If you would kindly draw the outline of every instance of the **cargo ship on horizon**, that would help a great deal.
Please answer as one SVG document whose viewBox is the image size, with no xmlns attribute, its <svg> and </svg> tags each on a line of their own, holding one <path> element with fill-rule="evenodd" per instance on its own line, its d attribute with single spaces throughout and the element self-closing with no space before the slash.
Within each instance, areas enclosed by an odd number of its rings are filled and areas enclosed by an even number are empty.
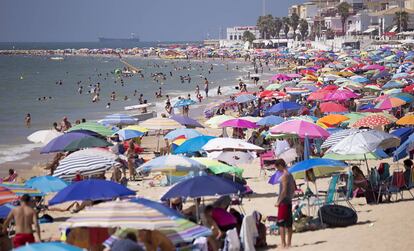
<svg viewBox="0 0 414 251">
<path fill-rule="evenodd" d="M 129 38 L 115 38 L 99 37 L 99 42 L 140 42 L 140 38 L 134 33 L 131 33 L 131 37 Z"/>
</svg>

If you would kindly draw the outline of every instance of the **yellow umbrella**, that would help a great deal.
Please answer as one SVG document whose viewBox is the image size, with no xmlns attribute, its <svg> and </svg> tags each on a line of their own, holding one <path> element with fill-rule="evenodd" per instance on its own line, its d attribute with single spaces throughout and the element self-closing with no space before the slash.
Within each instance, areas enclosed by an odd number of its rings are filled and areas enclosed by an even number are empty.
<svg viewBox="0 0 414 251">
<path fill-rule="evenodd" d="M 130 125 L 132 126 L 128 126 L 125 128 L 123 129 L 132 130 L 138 131 L 143 133 L 148 132 L 148 129 L 137 125 Z"/>
<path fill-rule="evenodd" d="M 336 125 L 344 121 L 349 120 L 349 118 L 343 115 L 337 114 L 331 114 L 326 116 L 325 116 L 319 119 L 317 122 L 327 125 L 334 126 L 332 125 Z"/>
<path fill-rule="evenodd" d="M 342 71 L 337 73 L 339 74 L 337 75 L 344 77 L 349 77 L 355 75 L 355 73 L 348 71 Z"/>
<path fill-rule="evenodd" d="M 414 125 L 414 115 L 412 114 L 408 114 L 410 115 L 406 115 L 395 122 L 397 123 L 395 124 L 402 125 Z"/>
</svg>

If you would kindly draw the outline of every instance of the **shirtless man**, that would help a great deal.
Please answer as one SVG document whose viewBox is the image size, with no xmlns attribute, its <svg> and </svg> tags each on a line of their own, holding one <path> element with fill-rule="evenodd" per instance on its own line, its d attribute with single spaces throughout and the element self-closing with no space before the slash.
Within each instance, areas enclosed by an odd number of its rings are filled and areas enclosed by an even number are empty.
<svg viewBox="0 0 414 251">
<path fill-rule="evenodd" d="M 7 234 L 7 229 L 10 222 L 14 219 L 15 225 L 15 231 L 16 233 L 13 239 L 13 247 L 16 248 L 24 245 L 27 243 L 35 243 L 35 238 L 34 238 L 32 226 L 35 225 L 36 235 L 39 242 L 41 241 L 40 231 L 40 227 L 39 227 L 37 215 L 33 208 L 30 205 L 31 198 L 28 194 L 24 194 L 19 201 L 21 205 L 13 209 L 12 209 L 3 225 L 3 232 Z"/>
</svg>

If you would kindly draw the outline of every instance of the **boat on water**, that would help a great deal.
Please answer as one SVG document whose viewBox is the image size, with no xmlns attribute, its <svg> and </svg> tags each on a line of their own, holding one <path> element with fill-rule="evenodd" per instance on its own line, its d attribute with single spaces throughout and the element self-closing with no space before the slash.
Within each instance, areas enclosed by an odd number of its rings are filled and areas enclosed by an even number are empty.
<svg viewBox="0 0 414 251">
<path fill-rule="evenodd" d="M 51 57 L 50 60 L 59 61 L 65 60 L 64 59 L 64 57 Z"/>
<path fill-rule="evenodd" d="M 140 38 L 136 35 L 137 34 L 131 33 L 131 37 L 129 38 L 115 38 L 99 37 L 99 42 L 140 42 Z"/>
</svg>

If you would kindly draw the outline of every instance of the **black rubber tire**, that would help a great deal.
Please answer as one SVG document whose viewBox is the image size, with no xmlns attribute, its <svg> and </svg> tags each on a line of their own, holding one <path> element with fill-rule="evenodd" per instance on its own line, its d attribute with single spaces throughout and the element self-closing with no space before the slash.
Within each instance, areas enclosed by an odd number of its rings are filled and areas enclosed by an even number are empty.
<svg viewBox="0 0 414 251">
<path fill-rule="evenodd" d="M 318 213 L 324 223 L 331 227 L 345 227 L 356 224 L 358 219 L 356 212 L 352 209 L 344 206 L 338 205 L 325 205 L 320 208 Z"/>
</svg>

